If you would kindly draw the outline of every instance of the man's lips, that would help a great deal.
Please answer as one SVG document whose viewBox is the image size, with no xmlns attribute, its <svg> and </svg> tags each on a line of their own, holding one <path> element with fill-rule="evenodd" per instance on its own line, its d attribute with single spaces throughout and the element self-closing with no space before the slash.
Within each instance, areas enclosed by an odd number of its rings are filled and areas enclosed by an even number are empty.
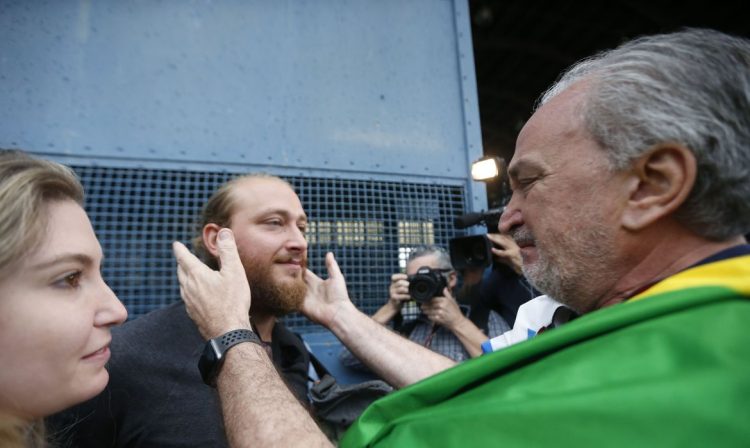
<svg viewBox="0 0 750 448">
<path fill-rule="evenodd" d="M 281 258 L 276 260 L 275 259 L 275 263 L 289 266 L 296 266 L 306 268 L 307 264 L 307 260 L 303 258 Z"/>
<path fill-rule="evenodd" d="M 535 246 L 535 241 L 533 237 L 529 231 L 525 229 L 518 229 L 511 232 L 511 236 L 516 244 L 521 248 Z"/>
</svg>

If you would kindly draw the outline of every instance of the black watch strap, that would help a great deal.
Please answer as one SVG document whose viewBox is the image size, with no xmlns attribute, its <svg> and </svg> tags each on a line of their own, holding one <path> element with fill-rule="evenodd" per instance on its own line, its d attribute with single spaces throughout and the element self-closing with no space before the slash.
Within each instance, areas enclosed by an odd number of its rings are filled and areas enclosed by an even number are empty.
<svg viewBox="0 0 750 448">
<path fill-rule="evenodd" d="M 247 329 L 239 329 L 230 331 L 215 339 L 216 343 L 220 348 L 222 352 L 226 352 L 231 347 L 242 342 L 256 342 L 260 345 L 261 341 L 254 331 Z"/>
<path fill-rule="evenodd" d="M 214 386 L 219 372 L 224 361 L 226 352 L 233 346 L 243 342 L 253 342 L 262 345 L 260 338 L 252 331 L 248 329 L 240 329 L 230 331 L 217 338 L 208 340 L 198 364 L 199 369 L 203 380 L 207 385 Z"/>
</svg>

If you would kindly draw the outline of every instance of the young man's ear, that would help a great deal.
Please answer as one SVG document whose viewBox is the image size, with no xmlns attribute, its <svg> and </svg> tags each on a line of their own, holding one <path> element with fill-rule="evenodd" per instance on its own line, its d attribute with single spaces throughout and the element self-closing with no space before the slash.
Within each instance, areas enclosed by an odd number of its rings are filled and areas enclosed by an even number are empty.
<svg viewBox="0 0 750 448">
<path fill-rule="evenodd" d="M 653 147 L 636 161 L 632 169 L 632 175 L 629 181 L 628 201 L 622 216 L 622 223 L 625 228 L 632 231 L 638 231 L 649 226 L 659 220 L 674 213 L 684 203 L 691 191 L 695 182 L 697 162 L 692 152 L 684 146 L 673 144 L 661 144 Z"/>
<path fill-rule="evenodd" d="M 203 243 L 207 251 L 213 256 L 218 259 L 218 254 L 217 239 L 219 231 L 222 227 L 217 224 L 213 223 L 209 223 L 204 226 L 202 230 L 202 235 Z"/>
</svg>

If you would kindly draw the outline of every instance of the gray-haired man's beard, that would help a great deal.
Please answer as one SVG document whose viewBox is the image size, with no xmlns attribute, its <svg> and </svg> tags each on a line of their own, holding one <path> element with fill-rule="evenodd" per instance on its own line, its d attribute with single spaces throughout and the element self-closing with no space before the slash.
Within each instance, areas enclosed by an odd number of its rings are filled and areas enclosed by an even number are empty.
<svg viewBox="0 0 750 448">
<path fill-rule="evenodd" d="M 604 271 L 611 262 L 612 255 L 606 240 L 607 234 L 602 226 L 594 224 L 577 232 L 559 236 L 555 241 L 556 252 L 551 252 L 542 247 L 536 246 L 537 260 L 533 263 L 523 263 L 523 275 L 538 290 L 569 307 L 579 313 L 591 311 L 598 297 L 598 289 L 607 283 L 606 278 L 610 275 Z M 532 241 L 538 243 L 527 229 L 518 229 L 511 232 L 515 241 Z"/>
</svg>

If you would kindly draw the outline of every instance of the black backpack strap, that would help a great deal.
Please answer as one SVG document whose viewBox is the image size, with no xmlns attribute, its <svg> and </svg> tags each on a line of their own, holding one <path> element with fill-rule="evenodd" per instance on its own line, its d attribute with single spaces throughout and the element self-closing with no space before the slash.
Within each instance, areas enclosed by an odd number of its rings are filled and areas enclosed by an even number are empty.
<svg viewBox="0 0 750 448">
<path fill-rule="evenodd" d="M 318 377 L 322 379 L 326 375 L 330 375 L 330 373 L 326 367 L 322 363 L 312 352 L 309 352 L 310 358 L 310 362 L 318 375 Z"/>
<path fill-rule="evenodd" d="M 318 358 L 314 354 L 308 347 L 300 333 L 294 332 L 295 336 L 300 339 L 304 346 L 309 356 L 309 360 L 317 375 L 320 380 L 327 374 L 331 375 L 328 370 Z M 310 376 L 309 380 L 314 382 L 316 380 Z"/>
</svg>

